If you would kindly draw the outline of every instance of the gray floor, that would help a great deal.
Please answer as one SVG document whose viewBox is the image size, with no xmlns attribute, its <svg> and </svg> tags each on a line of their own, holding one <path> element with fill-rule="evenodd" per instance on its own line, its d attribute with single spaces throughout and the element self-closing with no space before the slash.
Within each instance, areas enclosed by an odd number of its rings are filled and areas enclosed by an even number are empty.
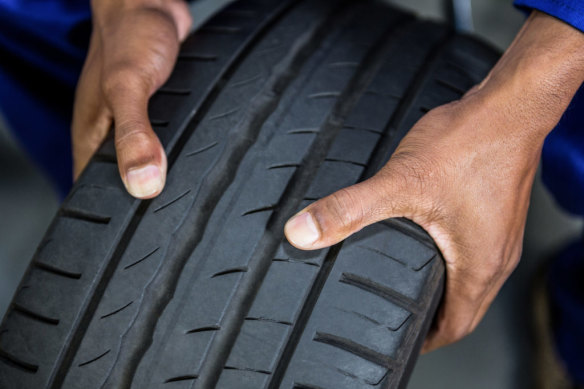
<svg viewBox="0 0 584 389">
<path fill-rule="evenodd" d="M 519 389 L 532 387 L 530 368 L 530 356 L 532 352 L 529 309 L 529 286 L 535 269 L 552 253 L 564 243 L 575 237 L 583 227 L 581 221 L 573 219 L 559 210 L 538 180 L 535 186 L 529 215 L 522 261 L 475 332 L 457 344 L 421 357 L 413 375 L 409 388 L 415 389 L 430 388 L 476 388 Z M 26 158 L 8 134 L 0 117 L 0 316 L 4 312 L 35 249 L 57 208 L 57 201 L 49 184 Z M 474 0 L 473 5 L 474 23 L 478 34 L 497 47 L 504 49 L 510 42 L 523 21 L 523 16 L 511 7 L 510 0 Z M 413 9 L 427 17 L 441 18 L 440 0 L 394 0 L 403 7 Z M 195 19 L 198 24 L 209 14 L 219 1 L 215 0 L 201 0 L 192 7 Z M 230 0 L 220 0 L 224 4 Z"/>
</svg>

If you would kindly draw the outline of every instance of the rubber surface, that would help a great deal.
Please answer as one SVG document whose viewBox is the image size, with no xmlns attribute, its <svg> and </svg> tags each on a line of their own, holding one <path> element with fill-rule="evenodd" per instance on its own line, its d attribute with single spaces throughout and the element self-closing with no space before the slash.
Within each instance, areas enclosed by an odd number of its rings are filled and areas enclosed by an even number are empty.
<svg viewBox="0 0 584 389">
<path fill-rule="evenodd" d="M 444 282 L 444 266 L 436 246 L 424 231 L 407 220 L 390 220 L 373 225 L 330 249 L 302 253 L 286 243 L 282 233 L 285 220 L 312 201 L 373 175 L 387 160 L 409 128 L 429 109 L 460 97 L 468 88 L 483 79 L 498 55 L 482 43 L 374 1 L 310 1 L 250 0 L 231 5 L 185 42 L 172 77 L 150 101 L 151 121 L 170 158 L 166 190 L 153 201 L 138 201 L 127 195 L 119 178 L 112 139 L 106 140 L 68 196 L 36 253 L 0 329 L 0 388 L 185 388 L 258 389 L 393 388 L 404 387 L 439 300 Z"/>
</svg>

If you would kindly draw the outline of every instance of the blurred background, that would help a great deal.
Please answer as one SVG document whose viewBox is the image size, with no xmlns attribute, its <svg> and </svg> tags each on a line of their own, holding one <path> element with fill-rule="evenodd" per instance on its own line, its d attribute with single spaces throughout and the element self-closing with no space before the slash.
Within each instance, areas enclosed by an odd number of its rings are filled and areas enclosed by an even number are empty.
<svg viewBox="0 0 584 389">
<path fill-rule="evenodd" d="M 458 343 L 420 358 L 408 387 L 412 389 L 432 388 L 515 389 L 531 388 L 533 384 L 532 367 L 534 336 L 532 331 L 531 290 L 535 271 L 558 249 L 578 236 L 582 230 L 582 222 L 569 216 L 557 207 L 538 177 L 533 191 L 525 238 L 523 259 L 474 333 Z M 35 250 L 58 207 L 58 199 L 49 183 L 21 150 L 0 116 L 0 315 L 3 315 Z M 526 17 L 511 6 L 511 0 L 472 0 L 472 20 L 476 34 L 502 51 L 508 46 Z M 444 19 L 443 1 L 437 0 L 390 0 L 395 4 L 429 18 Z M 190 6 L 198 26 L 221 5 L 231 0 L 198 0 Z"/>
</svg>

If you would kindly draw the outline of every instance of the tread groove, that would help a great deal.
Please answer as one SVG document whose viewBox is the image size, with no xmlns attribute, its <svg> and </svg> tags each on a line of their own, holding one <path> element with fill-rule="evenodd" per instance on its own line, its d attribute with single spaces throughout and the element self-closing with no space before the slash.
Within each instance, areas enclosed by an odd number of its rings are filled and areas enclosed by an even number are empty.
<svg viewBox="0 0 584 389">
<path fill-rule="evenodd" d="M 18 304 L 12 304 L 12 311 L 17 312 L 22 315 L 34 320 L 50 325 L 55 326 L 59 325 L 60 320 L 46 316 L 30 310 Z"/>
<path fill-rule="evenodd" d="M 159 247 L 157 247 L 153 250 L 144 256 L 140 259 L 124 267 L 124 271 L 125 270 L 129 269 L 145 260 L 151 256 L 155 253 L 160 249 L 160 245 Z"/>
<path fill-rule="evenodd" d="M 278 320 L 262 317 L 246 317 L 245 320 L 248 321 L 257 321 L 268 322 L 286 325 L 287 326 L 291 326 L 292 324 L 291 322 Z"/>
<path fill-rule="evenodd" d="M 191 90 L 186 89 L 170 88 L 166 88 L 164 87 L 159 89 L 156 93 L 164 95 L 169 95 L 186 96 L 190 95 L 192 93 Z"/>
<path fill-rule="evenodd" d="M 166 127 L 169 125 L 169 121 L 160 119 L 151 119 L 150 122 L 153 127 Z"/>
<path fill-rule="evenodd" d="M 129 386 L 141 359 L 152 343 L 152 334 L 155 329 L 157 319 L 172 298 L 182 269 L 201 238 L 210 215 L 218 201 L 217 193 L 222 193 L 228 186 L 237 172 L 235 168 L 251 146 L 251 140 L 257 136 L 260 126 L 277 106 L 281 94 L 294 77 L 295 72 L 285 65 L 283 70 L 274 72 L 267 82 L 263 92 L 250 102 L 249 108 L 255 114 L 247 116 L 232 129 L 222 154 L 202 180 L 198 195 L 204 197 L 185 214 L 183 220 L 189 218 L 189 223 L 176 230 L 171 239 L 166 257 L 172 257 L 173 261 L 165 261 L 156 276 L 150 280 L 143 293 L 146 303 L 142 304 L 132 322 L 121 336 L 121 349 L 116 358 L 117 362 L 107 374 L 104 385 L 116 385 Z M 239 50 L 236 57 L 222 74 L 221 78 L 210 92 L 205 102 L 189 121 L 188 127 L 178 138 L 168 157 L 169 167 L 173 165 L 194 130 L 195 125 L 205 119 L 219 95 L 237 68 L 235 63 L 246 57 L 273 25 L 296 3 L 291 0 L 277 5 L 256 28 L 252 36 L 247 40 L 244 48 Z M 303 47 L 298 47 L 282 59 L 278 68 L 289 61 L 293 70 L 305 61 L 307 54 Z M 199 381 L 203 387 L 209 378 L 200 373 Z M 221 369 L 222 363 L 212 368 Z M 178 239 L 182 239 L 180 244 L 174 244 Z M 271 90 L 278 91 L 275 96 Z M 139 327 L 133 324 L 140 322 Z M 207 362 L 202 365 L 203 371 Z"/>
<path fill-rule="evenodd" d="M 365 88 L 361 85 L 363 77 L 368 78 L 372 74 L 366 74 L 352 79 L 345 90 L 349 98 L 334 105 L 330 115 L 325 121 L 324 127 L 328 133 L 315 140 L 307 153 L 310 156 L 302 166 L 295 171 L 280 197 L 278 210 L 272 214 L 268 220 L 265 233 L 256 247 L 249 266 L 257 270 L 243 278 L 241 283 L 238 287 L 240 292 L 236 300 L 232 300 L 224 320 L 227 324 L 215 339 L 207 358 L 203 365 L 202 370 L 209 369 L 209 373 L 201 374 L 200 388 L 214 387 L 222 371 L 216 367 L 223 366 L 234 344 L 254 297 L 257 293 L 260 285 L 268 270 L 280 242 L 271 231 L 279 231 L 283 230 L 286 219 L 298 206 L 297 202 L 308 189 L 309 181 L 305 178 L 310 176 L 325 157 L 328 144 L 332 142 L 335 134 L 340 128 L 339 117 L 344 117 L 352 107 L 358 94 Z M 293 77 L 305 60 L 320 44 L 328 33 L 327 29 L 337 20 L 347 15 L 345 7 L 336 6 L 312 27 L 299 37 L 292 50 L 283 61 L 287 66 L 277 67 L 286 73 L 286 84 Z M 282 82 L 277 83 L 279 94 L 283 89 Z"/>
<path fill-rule="evenodd" d="M 280 169 L 285 168 L 297 168 L 301 166 L 300 164 L 290 163 L 288 164 L 273 165 L 269 167 L 268 166 L 268 170 Z"/>
<path fill-rule="evenodd" d="M 94 358 L 91 359 L 85 362 L 79 364 L 78 367 L 82 367 L 90 364 L 102 358 L 111 352 L 111 349 L 108 349 L 108 350 Z"/>
<path fill-rule="evenodd" d="M 318 263 L 307 261 L 291 259 L 292 258 L 274 258 L 273 261 L 276 262 L 280 262 L 297 263 L 311 266 L 316 267 L 320 267 L 320 265 Z"/>
<path fill-rule="evenodd" d="M 327 333 L 317 332 L 312 341 L 329 345 L 350 353 L 385 368 L 392 370 L 396 370 L 400 364 L 390 357 L 370 349 L 367 347 L 346 338 Z"/>
<path fill-rule="evenodd" d="M 42 262 L 34 261 L 33 264 L 34 267 L 47 272 L 60 276 L 67 278 L 78 280 L 82 277 L 82 273 L 71 272 Z"/>
<path fill-rule="evenodd" d="M 185 332 L 185 334 L 190 334 L 204 332 L 217 331 L 221 329 L 221 327 L 217 325 L 211 325 L 213 326 L 208 326 L 192 329 Z"/>
<path fill-rule="evenodd" d="M 211 149 L 218 145 L 218 142 L 214 142 L 210 144 L 194 151 L 185 154 L 185 157 L 190 157 L 201 153 Z"/>
<path fill-rule="evenodd" d="M 178 61 L 189 61 L 208 62 L 212 62 L 216 61 L 219 57 L 218 56 L 213 54 L 197 53 L 179 53 L 178 57 Z"/>
<path fill-rule="evenodd" d="M 406 263 L 383 252 L 379 250 L 366 246 L 362 245 L 358 245 L 357 247 L 374 253 L 389 259 L 400 264 L 401 265 L 409 269 L 414 270 L 416 269 L 411 269 L 411 267 Z"/>
<path fill-rule="evenodd" d="M 294 383 L 293 389 L 325 389 L 319 386 L 306 384 L 304 383 Z"/>
<path fill-rule="evenodd" d="M 272 378 L 267 387 L 269 389 L 278 389 L 284 376 L 286 370 L 290 362 L 299 340 L 311 315 L 315 305 L 333 266 L 335 260 L 343 242 L 331 247 L 318 273 L 306 299 L 296 322 L 292 327 L 292 331 L 278 361 L 273 373 Z"/>
<path fill-rule="evenodd" d="M 227 370 L 231 370 L 246 371 L 258 373 L 267 375 L 271 375 L 271 372 L 267 370 L 258 369 L 248 368 L 243 368 L 231 366 L 225 366 L 224 369 Z"/>
<path fill-rule="evenodd" d="M 296 129 L 288 131 L 288 134 L 317 134 L 321 131 L 320 130 L 319 128 L 305 128 L 301 129 Z"/>
<path fill-rule="evenodd" d="M 387 327 L 389 330 L 394 332 L 398 331 L 409 321 L 412 316 L 411 312 L 402 323 L 401 321 L 401 323 L 398 326 L 394 327 Z"/>
<path fill-rule="evenodd" d="M 232 274 L 237 273 L 245 273 L 249 270 L 248 269 L 247 267 L 234 267 L 236 268 L 227 269 L 213 274 L 210 278 L 215 278 L 220 276 Z"/>
<path fill-rule="evenodd" d="M 190 193 L 191 192 L 190 188 L 183 193 L 178 196 L 174 199 L 162 205 L 155 209 L 154 209 L 153 213 L 156 213 L 164 209 L 169 206 L 178 201 Z"/>
<path fill-rule="evenodd" d="M 0 361 L 8 365 L 28 373 L 38 373 L 39 366 L 35 364 L 27 362 L 7 352 L 0 348 Z"/>
<path fill-rule="evenodd" d="M 345 313 L 357 316 L 358 317 L 375 325 L 381 326 L 382 324 L 376 320 L 366 315 L 353 310 L 348 310 L 338 307 L 334 307 L 338 310 Z"/>
<path fill-rule="evenodd" d="M 235 108 L 212 116 L 210 116 L 208 120 L 211 121 L 221 119 L 229 116 L 239 111 L 241 109 L 239 108 Z"/>
<path fill-rule="evenodd" d="M 449 89 L 456 93 L 457 93 L 461 96 L 465 94 L 466 90 L 463 89 L 446 80 L 440 79 L 434 79 L 437 84 Z"/>
<path fill-rule="evenodd" d="M 337 159 L 333 158 L 325 158 L 325 161 L 338 163 L 342 163 L 349 164 L 365 168 L 368 165 L 361 163 L 357 162 L 348 160 Z"/>
<path fill-rule="evenodd" d="M 130 302 L 123 306 L 107 314 L 101 316 L 100 319 L 104 319 L 112 316 L 122 311 L 133 304 L 134 301 L 130 301 Z"/>
<path fill-rule="evenodd" d="M 396 21 L 394 25 L 385 31 L 378 40 L 371 48 L 352 78 L 347 85 L 327 121 L 324 129 L 320 131 L 327 135 L 328 139 L 324 139 L 320 142 L 316 141 L 309 153 L 314 158 L 313 163 L 324 160 L 328 149 L 333 140 L 335 135 L 341 128 L 345 128 L 344 120 L 358 102 L 358 98 L 365 92 L 380 67 L 382 62 L 394 39 L 386 39 L 392 32 L 409 23 L 411 17 L 405 15 Z M 279 358 L 270 381 L 267 386 L 268 389 L 278 389 L 282 381 L 300 338 L 306 326 L 332 268 L 343 243 L 342 242 L 330 248 L 304 302 L 297 320 Z M 299 177 L 302 173 L 307 174 L 315 168 L 308 162 L 296 171 Z M 291 184 L 295 184 L 292 179 Z"/>
<path fill-rule="evenodd" d="M 384 131 L 382 130 L 372 129 L 370 128 L 358 127 L 347 125 L 346 125 L 342 128 L 357 131 L 363 131 L 373 133 L 379 135 L 384 133 Z"/>
<path fill-rule="evenodd" d="M 415 314 L 419 313 L 420 310 L 417 302 L 408 297 L 401 294 L 392 289 L 377 283 L 367 278 L 350 273 L 343 273 L 340 278 L 339 282 L 347 284 L 371 293 L 393 303 L 398 306 Z"/>
<path fill-rule="evenodd" d="M 313 99 L 330 98 L 337 98 L 341 95 L 341 91 L 326 91 L 328 92 L 323 92 L 313 93 L 309 95 L 308 96 L 309 99 Z"/>
<path fill-rule="evenodd" d="M 392 218 L 381 221 L 380 224 L 392 229 L 396 230 L 413 239 L 421 243 L 426 245 L 426 247 L 436 250 L 439 248 L 436 245 L 421 227 L 413 226 L 411 221 L 407 219 L 403 218 Z"/>
<path fill-rule="evenodd" d="M 244 216 L 245 216 L 257 213 L 273 211 L 277 208 L 278 204 L 275 204 L 271 205 L 265 206 L 247 211 L 246 212 L 241 215 Z"/>
<path fill-rule="evenodd" d="M 235 88 L 243 86 L 258 80 L 262 78 L 264 76 L 261 74 L 257 74 L 259 75 L 253 76 L 251 77 L 240 81 L 232 82 L 230 85 L 231 88 Z"/>
<path fill-rule="evenodd" d="M 51 389 L 60 389 L 67 372 L 72 364 L 76 353 L 79 347 L 91 320 L 95 314 L 96 310 L 105 290 L 105 288 L 115 269 L 119 263 L 131 237 L 134 233 L 150 201 L 144 201 L 138 204 L 138 201 L 134 201 L 131 211 L 133 215 L 119 239 L 115 244 L 111 254 L 109 254 L 109 261 L 98 284 L 95 288 L 95 293 L 84 303 L 86 307 L 81 316 L 74 325 L 73 328 L 78 327 L 77 331 L 66 341 L 66 348 L 58 359 L 59 367 L 54 371 L 49 379 L 47 387 Z"/>
<path fill-rule="evenodd" d="M 73 208 L 62 208 L 59 212 L 59 216 L 67 218 L 85 221 L 97 224 L 110 224 L 111 216 L 90 212 L 90 211 Z"/>
<path fill-rule="evenodd" d="M 195 380 L 199 377 L 196 375 L 181 375 L 183 376 L 178 376 L 170 378 L 164 381 L 165 384 L 168 383 L 180 382 L 185 381 L 190 381 Z"/>
</svg>

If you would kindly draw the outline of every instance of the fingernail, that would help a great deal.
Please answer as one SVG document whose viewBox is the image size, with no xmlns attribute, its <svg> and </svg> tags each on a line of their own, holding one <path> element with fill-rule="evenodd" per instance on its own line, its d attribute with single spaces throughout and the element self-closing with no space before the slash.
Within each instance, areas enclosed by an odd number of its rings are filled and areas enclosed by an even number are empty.
<svg viewBox="0 0 584 389">
<path fill-rule="evenodd" d="M 129 193 L 133 196 L 139 198 L 144 198 L 161 191 L 164 185 L 164 181 L 162 175 L 162 173 L 158 167 L 154 165 L 145 165 L 147 166 L 128 170 L 126 176 L 126 186 Z"/>
<path fill-rule="evenodd" d="M 293 245 L 300 247 L 309 247 L 320 238 L 320 233 L 313 218 L 309 212 L 303 212 L 296 215 L 287 222 L 285 226 L 285 232 L 287 237 Z"/>
</svg>

